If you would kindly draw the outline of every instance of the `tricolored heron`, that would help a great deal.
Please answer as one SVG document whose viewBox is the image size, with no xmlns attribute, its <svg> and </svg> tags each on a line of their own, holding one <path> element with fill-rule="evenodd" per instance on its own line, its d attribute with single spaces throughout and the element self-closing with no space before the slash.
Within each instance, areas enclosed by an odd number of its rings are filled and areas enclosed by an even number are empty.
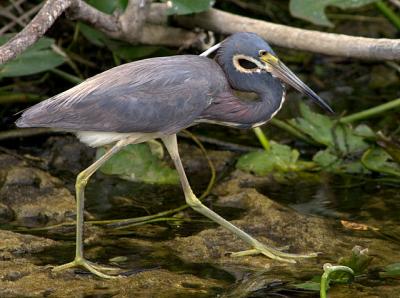
<svg viewBox="0 0 400 298">
<path fill-rule="evenodd" d="M 113 155 L 129 144 L 144 142 L 156 138 L 160 138 L 169 152 L 178 172 L 187 204 L 195 210 L 232 232 L 250 245 L 252 249 L 241 254 L 245 255 L 260 253 L 273 259 L 290 262 L 297 258 L 312 257 L 316 254 L 299 255 L 287 253 L 264 245 L 202 204 L 192 191 L 182 165 L 178 150 L 176 134 L 181 130 L 198 123 L 206 122 L 240 128 L 248 128 L 260 126 L 270 120 L 280 110 L 285 99 L 285 82 L 305 94 L 328 111 L 332 111 L 329 106 L 282 63 L 268 44 L 260 37 L 253 33 L 236 33 L 227 38 L 219 45 L 212 49 L 216 51 L 215 60 L 203 56 L 185 55 L 147 59 L 121 65 L 99 74 L 68 90 L 27 109 L 16 123 L 20 127 L 47 127 L 74 132 L 82 142 L 93 147 L 114 143 L 113 147 L 100 158 L 77 176 L 76 189 L 77 216 L 76 223 L 76 255 L 74 261 L 54 268 L 58 270 L 74 267 L 83 267 L 98 276 L 105 278 L 113 277 L 100 271 L 110 269 L 90 262 L 84 259 L 82 237 L 83 231 L 84 191 L 89 178 Z M 258 93 L 259 101 L 247 102 L 235 97 L 234 90 Z"/>
</svg>

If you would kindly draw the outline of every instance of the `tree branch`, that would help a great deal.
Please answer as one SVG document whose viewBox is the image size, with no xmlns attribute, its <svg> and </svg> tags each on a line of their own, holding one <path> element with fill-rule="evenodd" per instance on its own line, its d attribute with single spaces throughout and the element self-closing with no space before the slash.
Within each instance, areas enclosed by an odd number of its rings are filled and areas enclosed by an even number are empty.
<svg viewBox="0 0 400 298">
<path fill-rule="evenodd" d="M 349 57 L 365 59 L 388 60 L 400 60 L 400 39 L 379 39 L 360 37 L 301 29 L 240 16 L 216 9 L 211 9 L 206 12 L 201 13 L 190 16 L 180 16 L 176 17 L 176 21 L 182 26 L 189 28 L 199 27 L 216 32 L 226 34 L 230 34 L 240 31 L 247 31 L 256 32 L 269 42 L 278 46 L 314 52 L 329 55 Z M 160 4 L 155 9 L 166 10 Z"/>
<path fill-rule="evenodd" d="M 147 16 L 149 12 L 151 1 L 147 0 L 138 0 L 140 1 L 134 0 L 136 1 L 129 1 L 126 9 L 124 14 L 121 16 L 120 21 L 122 29 L 126 36 L 130 40 L 134 40 L 138 41 L 143 34 L 143 31 L 138 29 L 142 29 L 145 24 Z"/>
<path fill-rule="evenodd" d="M 87 3 L 80 0 L 72 0 L 70 6 L 66 12 L 67 17 L 73 20 L 79 20 L 90 24 L 99 30 L 109 35 L 116 34 L 121 31 L 121 27 L 116 16 L 107 14 L 104 13 L 87 4 Z M 58 0 L 48 0 L 51 1 L 60 1 Z"/>
<path fill-rule="evenodd" d="M 0 47 L 0 64 L 4 63 L 4 62 L 14 58 L 20 53 L 33 44 L 48 30 L 55 21 L 71 4 L 71 0 L 60 1 L 56 0 L 49 0 L 43 6 L 38 13 L 26 27 L 18 34 L 11 39 L 4 45 Z"/>
<path fill-rule="evenodd" d="M 72 19 L 83 21 L 90 24 L 110 37 L 126 41 L 133 44 L 142 43 L 154 45 L 161 45 L 179 47 L 183 45 L 198 44 L 200 49 L 204 44 L 204 33 L 200 32 L 193 32 L 179 28 L 175 28 L 162 25 L 149 24 L 145 23 L 150 6 L 150 1 L 136 0 L 130 0 L 125 12 L 121 16 L 109 15 L 101 12 L 81 0 L 48 0 L 28 25 L 19 33 L 11 39 L 4 45 L 0 47 L 0 65 L 12 59 L 32 45 L 50 28 L 58 17 L 65 11 L 67 16 Z"/>
</svg>

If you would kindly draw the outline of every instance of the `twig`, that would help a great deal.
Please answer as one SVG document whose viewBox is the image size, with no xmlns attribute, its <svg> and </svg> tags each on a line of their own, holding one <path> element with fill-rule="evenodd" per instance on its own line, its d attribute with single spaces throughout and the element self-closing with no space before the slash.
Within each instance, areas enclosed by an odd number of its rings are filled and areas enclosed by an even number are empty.
<svg viewBox="0 0 400 298">
<path fill-rule="evenodd" d="M 18 19 L 23 18 L 29 18 L 38 11 L 39 11 L 43 4 L 44 3 L 39 3 L 39 4 L 33 7 L 25 13 L 18 18 Z M 10 22 L 6 25 L 1 28 L 0 31 L 0 36 L 2 35 L 12 28 L 17 24 L 15 21 L 11 21 L 13 22 Z"/>
<path fill-rule="evenodd" d="M 201 142 L 213 145 L 222 148 L 226 150 L 237 152 L 245 152 L 243 153 L 260 150 L 258 149 L 260 148 L 250 146 L 242 145 L 234 143 L 222 141 L 217 139 L 198 135 L 197 137 Z M 179 137 L 186 138 L 190 138 L 184 134 L 178 133 Z"/>
<path fill-rule="evenodd" d="M 391 101 L 372 108 L 344 117 L 342 117 L 339 121 L 339 122 L 344 123 L 349 123 L 360 120 L 375 116 L 388 110 L 391 110 L 396 108 L 400 108 L 400 98 Z"/>
<path fill-rule="evenodd" d="M 348 14 L 332 13 L 328 13 L 325 15 L 327 15 L 329 19 L 343 20 L 347 20 L 361 22 L 369 22 L 378 23 L 387 22 L 386 18 L 385 18 L 381 16 L 372 16 L 360 15 Z"/>
<path fill-rule="evenodd" d="M 14 9 L 20 14 L 24 13 L 23 12 L 23 11 L 20 6 L 24 1 L 17 3 L 13 1 L 11 1 L 11 4 Z"/>
<path fill-rule="evenodd" d="M 209 167 L 210 169 L 210 174 L 211 176 L 208 184 L 206 190 L 200 195 L 199 200 L 202 200 L 208 196 L 211 192 L 211 191 L 215 184 L 216 180 L 216 170 L 214 165 L 207 152 L 207 151 L 199 139 L 193 134 L 187 130 L 185 130 L 187 129 L 183 130 L 183 133 L 190 137 L 196 144 L 199 148 L 203 155 L 206 159 Z"/>
<path fill-rule="evenodd" d="M 4 8 L 9 11 L 13 9 L 16 6 L 14 5 L 18 5 L 18 6 L 22 4 L 22 3 L 26 1 L 27 0 L 18 0 L 14 1 L 10 1 L 11 3 L 7 6 Z"/>
<path fill-rule="evenodd" d="M 50 71 L 68 81 L 74 84 L 78 84 L 84 81 L 83 80 L 83 79 L 60 70 L 56 68 L 52 69 Z"/>
<path fill-rule="evenodd" d="M 0 10 L 0 16 L 1 16 L 5 17 L 9 19 L 15 23 L 21 25 L 19 26 L 23 27 L 27 24 L 24 21 L 19 18 L 15 16 L 10 12 L 5 10 Z"/>
<path fill-rule="evenodd" d="M 42 96 L 36 94 L 26 93 L 17 93 L 16 92 L 12 93 L 0 94 L 0 105 L 13 103 L 20 102 L 36 102 L 41 100 Z"/>
<path fill-rule="evenodd" d="M 395 70 L 400 74 L 400 65 L 392 61 L 386 61 L 385 64 Z"/>
<path fill-rule="evenodd" d="M 3 140 L 15 138 L 21 138 L 28 137 L 45 134 L 54 133 L 55 133 L 55 131 L 51 129 L 47 128 L 28 128 L 24 129 L 16 129 L 0 132 L 0 140 Z"/>
<path fill-rule="evenodd" d="M 274 118 L 270 120 L 270 123 L 276 127 L 280 128 L 280 129 L 284 130 L 289 133 L 306 142 L 313 145 L 318 145 L 318 143 L 314 141 L 295 127 L 289 124 L 284 121 L 280 120 L 276 118 Z"/>
</svg>

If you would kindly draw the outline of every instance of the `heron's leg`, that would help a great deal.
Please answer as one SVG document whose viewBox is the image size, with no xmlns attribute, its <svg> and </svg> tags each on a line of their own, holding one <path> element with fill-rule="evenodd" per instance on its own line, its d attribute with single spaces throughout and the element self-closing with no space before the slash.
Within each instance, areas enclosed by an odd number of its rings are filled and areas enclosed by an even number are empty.
<svg viewBox="0 0 400 298">
<path fill-rule="evenodd" d="M 292 254 L 283 252 L 275 248 L 270 247 L 263 244 L 248 234 L 232 224 L 202 204 L 200 200 L 196 197 L 191 189 L 187 178 L 179 155 L 177 143 L 176 135 L 162 137 L 162 139 L 174 163 L 179 175 L 181 183 L 185 196 L 186 201 L 188 205 L 198 212 L 227 229 L 253 247 L 252 249 L 234 254 L 232 256 L 239 256 L 257 254 L 263 254 L 269 258 L 292 263 L 295 263 L 295 258 L 308 258 L 318 256 L 314 253 L 305 255 Z"/>
<path fill-rule="evenodd" d="M 90 166 L 79 174 L 76 181 L 76 249 L 75 258 L 72 262 L 53 268 L 53 270 L 57 271 L 75 267 L 82 267 L 96 275 L 103 278 L 114 278 L 117 276 L 110 276 L 99 271 L 101 270 L 111 271 L 118 270 L 118 268 L 106 267 L 100 266 L 86 260 L 83 255 L 83 234 L 84 212 L 84 194 L 86 185 L 90 177 L 108 160 L 116 153 L 122 149 L 126 145 L 130 143 L 128 139 L 126 139 L 118 142 L 108 151 L 106 153 Z"/>
</svg>

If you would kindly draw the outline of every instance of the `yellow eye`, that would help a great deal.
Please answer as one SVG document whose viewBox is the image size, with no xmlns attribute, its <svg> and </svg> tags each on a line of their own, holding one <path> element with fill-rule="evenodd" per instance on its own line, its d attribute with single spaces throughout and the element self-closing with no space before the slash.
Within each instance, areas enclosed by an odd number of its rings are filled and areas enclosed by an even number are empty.
<svg viewBox="0 0 400 298">
<path fill-rule="evenodd" d="M 261 57 L 264 56 L 265 56 L 269 53 L 265 50 L 260 50 L 259 52 L 259 56 Z"/>
</svg>

